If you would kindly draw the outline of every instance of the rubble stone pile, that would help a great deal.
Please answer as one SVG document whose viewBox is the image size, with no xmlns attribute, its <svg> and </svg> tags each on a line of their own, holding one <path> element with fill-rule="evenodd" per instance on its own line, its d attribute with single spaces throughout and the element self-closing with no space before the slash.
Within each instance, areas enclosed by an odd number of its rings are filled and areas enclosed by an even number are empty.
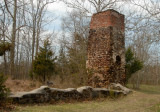
<svg viewBox="0 0 160 112">
<path fill-rule="evenodd" d="M 39 88 L 29 92 L 21 92 L 13 93 L 8 97 L 12 98 L 14 103 L 24 104 L 35 103 L 46 103 L 50 102 L 65 101 L 65 102 L 68 101 L 73 100 L 80 101 L 91 100 L 97 98 L 113 97 L 117 97 L 121 95 L 126 95 L 130 93 L 132 91 L 128 89 L 119 84 L 112 84 L 112 85 L 110 89 L 104 88 L 93 88 L 89 86 L 84 86 L 76 89 L 76 88 L 59 89 L 55 88 L 51 88 L 47 86 L 42 86 Z M 113 88 L 115 89 L 112 89 Z M 117 88 L 119 89 L 116 89 Z"/>
</svg>

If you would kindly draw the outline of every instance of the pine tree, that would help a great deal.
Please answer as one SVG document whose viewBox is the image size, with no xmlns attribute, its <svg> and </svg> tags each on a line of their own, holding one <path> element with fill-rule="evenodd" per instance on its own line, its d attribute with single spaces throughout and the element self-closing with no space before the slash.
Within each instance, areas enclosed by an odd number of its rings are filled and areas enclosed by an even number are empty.
<svg viewBox="0 0 160 112">
<path fill-rule="evenodd" d="M 51 44 L 48 39 L 46 39 L 43 44 L 43 47 L 40 47 L 39 51 L 40 49 L 40 51 L 37 56 L 33 62 L 33 76 L 34 76 L 40 80 L 38 81 L 45 83 L 46 79 L 48 78 L 48 79 L 54 74 L 55 70 L 55 63 L 56 57 L 53 58 L 54 54 L 51 49 Z"/>
<path fill-rule="evenodd" d="M 125 54 L 126 62 L 126 67 L 125 65 L 126 71 L 126 81 L 127 83 L 129 79 L 132 75 L 133 74 L 139 70 L 141 70 L 143 67 L 143 62 L 138 59 L 135 57 L 134 58 L 134 53 L 132 51 L 130 47 L 126 50 Z"/>
</svg>

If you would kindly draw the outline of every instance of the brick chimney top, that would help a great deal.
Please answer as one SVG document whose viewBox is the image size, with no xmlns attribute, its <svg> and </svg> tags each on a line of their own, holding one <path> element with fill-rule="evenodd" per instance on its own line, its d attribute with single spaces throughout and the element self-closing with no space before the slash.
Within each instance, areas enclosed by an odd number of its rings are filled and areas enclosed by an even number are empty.
<svg viewBox="0 0 160 112">
<path fill-rule="evenodd" d="M 113 9 L 110 9 L 96 13 L 92 14 L 95 15 L 101 13 L 110 12 L 114 12 L 120 14 L 119 12 Z M 123 15 L 122 13 L 121 15 Z"/>
<path fill-rule="evenodd" d="M 90 29 L 94 29 L 108 27 L 110 26 L 115 27 L 120 30 L 124 32 L 124 26 L 125 28 L 124 21 L 124 15 L 119 13 L 119 12 L 116 11 L 112 9 L 110 9 L 102 12 L 100 12 L 93 14 L 90 25 Z"/>
</svg>

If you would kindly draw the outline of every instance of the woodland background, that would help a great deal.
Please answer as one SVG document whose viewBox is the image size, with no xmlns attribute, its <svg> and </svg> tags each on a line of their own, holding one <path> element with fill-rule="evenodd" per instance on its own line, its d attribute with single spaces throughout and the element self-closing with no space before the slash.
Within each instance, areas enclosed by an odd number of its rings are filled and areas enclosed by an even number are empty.
<svg viewBox="0 0 160 112">
<path fill-rule="evenodd" d="M 0 0 L 0 43 L 1 47 L 0 50 L 2 51 L 6 48 L 1 57 L 0 69 L 0 73 L 12 78 L 12 79 L 29 80 L 36 80 L 33 73 L 33 64 L 35 59 L 43 46 L 44 41 L 48 39 L 50 43 L 50 50 L 53 52 L 51 58 L 55 59 L 52 73 L 50 73 L 51 78 L 47 79 L 52 81 L 57 84 L 67 85 L 68 87 L 72 87 L 86 85 L 87 81 L 86 64 L 86 56 L 87 40 L 89 32 L 89 25 L 92 14 L 109 9 L 114 9 L 125 15 L 125 36 L 126 48 L 131 47 L 135 57 L 144 62 L 144 68 L 132 75 L 129 82 L 135 84 L 137 87 L 141 84 L 145 84 L 160 85 L 160 47 L 159 49 L 160 41 L 160 4 L 159 0 L 120 0 L 122 1 L 116 0 Z M 60 18 L 47 8 L 51 5 L 53 8 L 57 3 L 61 3 L 65 4 L 67 10 L 65 14 Z M 61 22 L 59 32 L 53 27 L 48 26 L 52 24 L 54 25 L 57 19 Z"/>
</svg>

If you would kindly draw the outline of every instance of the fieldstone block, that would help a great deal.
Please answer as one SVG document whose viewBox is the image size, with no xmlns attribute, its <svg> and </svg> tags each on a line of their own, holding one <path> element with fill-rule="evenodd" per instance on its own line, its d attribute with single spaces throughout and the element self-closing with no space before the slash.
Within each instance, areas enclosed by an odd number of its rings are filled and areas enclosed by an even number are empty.
<svg viewBox="0 0 160 112">
<path fill-rule="evenodd" d="M 93 93 L 92 95 L 93 91 L 93 88 L 89 86 L 82 86 L 84 87 L 77 88 L 77 90 L 80 94 L 80 96 L 84 99 L 92 99 L 93 97 Z"/>
<path fill-rule="evenodd" d="M 106 89 L 108 88 L 93 88 L 89 86 L 84 86 L 76 89 L 76 88 L 59 89 L 55 88 L 50 88 L 46 86 L 43 86 L 39 88 L 29 92 L 21 92 L 13 93 L 8 97 L 12 98 L 14 103 L 24 104 L 27 103 L 44 103 L 49 102 L 66 101 L 64 102 L 71 100 L 81 101 L 86 100 L 90 100 L 96 98 L 113 97 L 117 97 L 121 95 L 125 95 L 131 93 L 126 91 L 130 91 L 129 89 L 122 86 L 123 85 L 118 84 L 115 86 L 115 84 L 111 84 L 115 87 L 120 87 L 122 89 L 117 90 L 114 88 Z"/>
</svg>

